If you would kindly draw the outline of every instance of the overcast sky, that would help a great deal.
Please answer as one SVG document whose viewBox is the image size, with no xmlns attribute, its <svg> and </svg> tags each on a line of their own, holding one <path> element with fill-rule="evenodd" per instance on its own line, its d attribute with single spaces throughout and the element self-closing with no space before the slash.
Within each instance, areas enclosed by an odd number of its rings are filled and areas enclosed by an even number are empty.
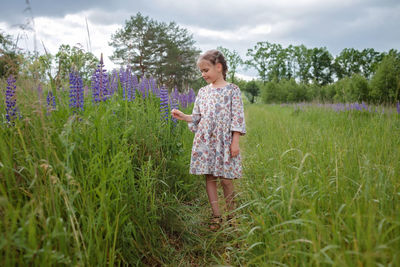
<svg viewBox="0 0 400 267">
<path fill-rule="evenodd" d="M 114 0 L 110 1 L 100 0 L 70 0 L 66 1 L 48 0 L 29 0 L 29 6 L 26 0 L 0 0 L 0 31 L 19 37 L 18 46 L 34 50 L 34 40 L 32 32 L 23 30 L 18 26 L 26 24 L 33 16 L 37 42 L 37 49 L 43 52 L 43 44 L 50 53 L 55 54 L 61 44 L 75 45 L 79 43 L 85 50 L 89 50 L 99 57 L 101 52 L 105 55 L 106 69 L 115 67 L 108 58 L 113 50 L 108 45 L 111 35 L 121 28 L 129 18 L 139 12 L 146 16 L 161 22 L 175 22 L 182 27 L 186 28 L 192 33 L 198 48 L 203 51 L 221 46 L 237 51 L 245 59 L 247 50 L 260 41 L 279 43 L 285 47 L 290 44 L 296 45 L 303 44 L 309 48 L 318 47 L 326 47 L 334 56 L 345 48 L 354 48 L 358 49 L 371 48 L 381 52 L 387 51 L 392 48 L 400 50 L 400 0 L 248 0 L 191 0 L 130 0 Z M 255 70 L 239 70 L 243 75 L 256 75 Z M 89 48 L 86 19 L 89 27 L 91 45 Z"/>
</svg>

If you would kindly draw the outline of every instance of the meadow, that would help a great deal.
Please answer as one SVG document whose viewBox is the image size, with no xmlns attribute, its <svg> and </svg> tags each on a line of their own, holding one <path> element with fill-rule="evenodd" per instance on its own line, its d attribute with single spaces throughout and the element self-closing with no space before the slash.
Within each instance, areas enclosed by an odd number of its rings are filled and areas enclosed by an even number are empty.
<svg viewBox="0 0 400 267">
<path fill-rule="evenodd" d="M 244 161 L 244 177 L 234 182 L 236 187 L 236 226 L 230 227 L 225 222 L 220 232 L 207 231 L 207 222 L 210 212 L 203 179 L 187 174 L 193 137 L 184 122 L 172 122 L 168 113 L 171 106 L 163 106 L 162 96 L 150 92 L 144 97 L 137 91 L 135 99 L 128 99 L 120 83 L 111 97 L 97 103 L 90 100 L 90 93 L 86 92 L 82 109 L 71 109 L 70 90 L 55 90 L 56 106 L 46 103 L 47 87 L 39 92 L 30 80 L 18 80 L 16 100 L 21 116 L 13 126 L 6 123 L 4 93 L 0 97 L 2 120 L 0 131 L 0 256 L 0 265 L 65 266 L 147 265 L 154 266 L 207 266 L 215 264 L 239 266 L 396 266 L 400 260 L 400 115 L 396 112 L 370 112 L 355 110 L 338 111 L 315 105 L 300 108 L 290 105 L 245 104 L 247 134 L 239 140 Z M 181 108 L 186 114 L 191 112 L 192 104 Z M 6 83 L 2 81 L 1 88 L 6 88 Z"/>
</svg>

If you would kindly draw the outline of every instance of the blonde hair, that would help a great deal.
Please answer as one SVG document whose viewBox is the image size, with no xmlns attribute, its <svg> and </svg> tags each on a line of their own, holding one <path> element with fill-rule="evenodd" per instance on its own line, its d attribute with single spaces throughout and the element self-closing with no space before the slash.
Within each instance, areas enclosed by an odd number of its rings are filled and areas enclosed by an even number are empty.
<svg viewBox="0 0 400 267">
<path fill-rule="evenodd" d="M 207 51 L 198 58 L 197 63 L 198 63 L 202 60 L 204 60 L 208 61 L 214 65 L 218 64 L 219 62 L 222 66 L 223 70 L 223 77 L 225 81 L 226 79 L 226 74 L 228 70 L 227 64 L 224 55 L 219 51 L 214 49 L 212 50 Z"/>
</svg>

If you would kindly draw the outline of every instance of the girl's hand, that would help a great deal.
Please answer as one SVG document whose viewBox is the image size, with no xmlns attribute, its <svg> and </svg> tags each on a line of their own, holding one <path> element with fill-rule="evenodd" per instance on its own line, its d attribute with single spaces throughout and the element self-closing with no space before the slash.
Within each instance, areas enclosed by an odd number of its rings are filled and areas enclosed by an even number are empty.
<svg viewBox="0 0 400 267">
<path fill-rule="evenodd" d="M 231 156 L 234 157 L 236 157 L 239 153 L 240 149 L 239 148 L 239 143 L 237 142 L 232 142 L 230 148 L 231 152 Z"/>
<path fill-rule="evenodd" d="M 171 114 L 175 119 L 182 120 L 186 120 L 186 116 L 187 118 L 186 114 L 185 114 L 179 110 L 175 109 L 173 109 L 171 110 Z"/>
</svg>

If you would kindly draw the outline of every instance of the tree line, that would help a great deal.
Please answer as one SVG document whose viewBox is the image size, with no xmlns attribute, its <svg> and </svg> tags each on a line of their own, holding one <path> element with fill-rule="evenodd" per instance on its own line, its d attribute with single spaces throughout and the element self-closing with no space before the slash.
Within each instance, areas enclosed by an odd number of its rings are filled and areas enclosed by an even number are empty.
<svg viewBox="0 0 400 267">
<path fill-rule="evenodd" d="M 243 85 L 252 102 L 256 96 L 260 95 L 263 102 L 268 103 L 296 102 L 305 101 L 332 102 L 365 102 L 390 104 L 400 101 L 400 52 L 392 48 L 389 52 L 380 53 L 371 48 L 360 51 L 353 48 L 345 48 L 338 56 L 334 57 L 324 48 L 307 49 L 304 45 L 284 48 L 279 44 L 257 43 L 254 49 L 249 49 L 247 55 L 253 57 L 245 63 L 255 67 L 258 72 L 260 79 Z"/>
<path fill-rule="evenodd" d="M 324 47 L 308 48 L 303 45 L 291 45 L 284 47 L 280 44 L 265 41 L 257 43 L 247 51 L 245 60 L 236 51 L 221 47 L 217 47 L 226 57 L 228 65 L 228 80 L 240 84 L 253 101 L 259 94 L 265 102 L 322 101 L 364 101 L 392 103 L 400 100 L 400 54 L 395 48 L 387 52 L 379 52 L 371 48 L 360 50 L 346 47 L 335 57 Z M 125 25 L 112 35 L 109 44 L 114 50 L 110 58 L 117 65 L 130 67 L 133 73 L 143 77 L 153 77 L 160 83 L 171 89 L 176 87 L 182 90 L 192 87 L 196 89 L 205 84 L 196 67 L 196 60 L 200 53 L 191 34 L 174 22 L 166 23 L 157 21 L 138 13 L 125 21 Z M 73 46 L 62 44 L 55 56 L 48 53 L 41 55 L 29 52 L 22 53 L 13 43 L 9 35 L 0 32 L 0 78 L 12 73 L 30 76 L 39 80 L 49 80 L 55 83 L 67 75 L 72 67 L 80 73 L 85 83 L 89 80 L 99 60 L 95 55 L 86 51 L 79 45 Z M 237 70 L 242 67 L 256 69 L 258 79 L 249 83 L 236 78 Z"/>
</svg>

